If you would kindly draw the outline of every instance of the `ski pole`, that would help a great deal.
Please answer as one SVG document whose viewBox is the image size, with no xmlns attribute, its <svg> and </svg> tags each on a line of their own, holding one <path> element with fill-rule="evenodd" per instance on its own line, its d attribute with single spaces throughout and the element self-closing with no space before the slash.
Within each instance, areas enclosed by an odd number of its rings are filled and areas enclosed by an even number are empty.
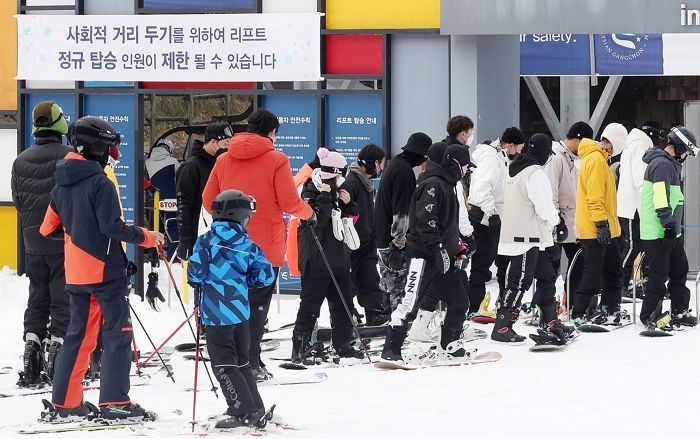
<svg viewBox="0 0 700 439">
<path fill-rule="evenodd" d="M 351 322 L 354 331 L 360 343 L 361 349 L 371 364 L 372 361 L 363 342 L 352 313 L 347 303 L 346 302 L 330 264 L 315 231 L 313 226 L 308 225 L 314 240 L 323 259 L 330 276 L 347 314 Z"/>
<path fill-rule="evenodd" d="M 582 249 L 578 249 L 571 261 L 570 260 L 568 271 L 567 269 L 566 284 L 566 303 L 567 321 L 571 322 L 570 303 L 571 296 L 570 287 L 570 278 L 574 265 L 579 257 L 582 253 Z"/>
<path fill-rule="evenodd" d="M 136 358 L 137 370 L 137 374 L 139 374 L 142 365 L 144 365 L 153 358 L 154 355 L 157 355 L 159 359 L 167 371 L 167 376 L 175 383 L 172 370 L 165 362 L 163 358 L 160 353 L 160 351 L 165 344 L 165 341 L 160 347 L 156 348 L 155 344 L 149 334 L 144 325 L 135 311 L 130 302 L 129 305 L 132 313 L 136 319 L 143 330 L 146 336 L 154 350 L 146 360 L 142 362 L 138 361 L 141 359 L 138 356 L 136 348 L 135 337 L 134 338 L 134 347 Z"/>
<path fill-rule="evenodd" d="M 192 432 L 194 433 L 196 421 L 196 407 L 197 395 L 198 373 L 198 367 L 200 359 L 200 325 L 201 317 L 199 311 L 199 299 L 201 294 L 198 290 L 198 287 L 195 287 L 195 309 L 197 310 L 195 323 L 197 328 L 197 335 L 195 345 L 195 358 L 193 395 L 192 419 L 191 424 Z"/>
<path fill-rule="evenodd" d="M 164 251 L 161 244 L 158 248 L 159 253 L 166 266 L 167 271 L 169 275 L 170 280 L 173 285 L 175 291 L 180 303 L 182 309 L 185 316 L 188 316 L 187 320 L 185 321 L 188 325 L 194 340 L 196 341 L 197 338 L 190 322 L 191 315 L 188 314 L 181 296 L 179 289 L 177 285 L 169 262 L 167 256 Z M 216 397 L 218 398 L 217 388 L 214 383 L 208 367 L 206 363 L 202 363 L 208 376 L 210 383 L 212 386 L 211 391 L 214 392 Z"/>
</svg>

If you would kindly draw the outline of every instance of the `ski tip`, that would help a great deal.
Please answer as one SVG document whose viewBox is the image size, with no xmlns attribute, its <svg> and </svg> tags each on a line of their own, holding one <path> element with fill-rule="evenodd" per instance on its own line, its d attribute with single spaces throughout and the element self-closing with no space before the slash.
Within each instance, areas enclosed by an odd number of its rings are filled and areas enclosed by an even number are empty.
<svg viewBox="0 0 700 439">
<path fill-rule="evenodd" d="M 670 332 L 661 330 L 644 330 L 646 331 L 642 331 L 638 334 L 641 336 L 653 338 L 662 337 L 666 337 L 673 336 L 674 334 Z"/>
</svg>

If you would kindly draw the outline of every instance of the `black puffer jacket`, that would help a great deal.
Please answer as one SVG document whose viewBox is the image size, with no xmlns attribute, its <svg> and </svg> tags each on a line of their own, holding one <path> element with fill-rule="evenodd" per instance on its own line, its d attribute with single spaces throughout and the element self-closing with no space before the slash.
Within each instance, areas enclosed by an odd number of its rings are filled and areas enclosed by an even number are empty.
<svg viewBox="0 0 700 439">
<path fill-rule="evenodd" d="M 177 217 L 179 237 L 178 255 L 184 257 L 185 252 L 188 258 L 192 253 L 192 248 L 198 236 L 198 230 L 199 218 L 202 206 L 202 194 L 217 158 L 204 151 L 202 141 L 195 140 L 190 157 L 178 168 L 176 175 L 177 203 Z"/>
<path fill-rule="evenodd" d="M 25 251 L 31 254 L 46 254 L 63 253 L 64 247 L 63 240 L 43 237 L 39 232 L 39 228 L 43 220 L 50 201 L 50 194 L 55 184 L 54 177 L 56 162 L 62 159 L 73 149 L 61 143 L 61 134 L 45 131 L 39 131 L 37 136 L 35 144 L 18 155 L 12 166 L 11 187 L 13 202 L 20 215 Z"/>
<path fill-rule="evenodd" d="M 412 257 L 427 258 L 432 256 L 432 249 L 441 244 L 448 252 L 450 256 L 455 257 L 460 248 L 460 238 L 458 224 L 458 204 L 455 193 L 455 181 L 453 176 L 441 165 L 428 160 L 421 182 L 417 187 L 409 210 L 409 231 L 407 239 L 407 253 Z"/>
<path fill-rule="evenodd" d="M 411 153 L 403 152 L 392 159 L 387 166 L 381 178 L 379 190 L 376 201 L 375 220 L 375 228 L 377 248 L 388 248 L 392 241 L 398 248 L 404 248 L 406 236 L 408 228 L 408 211 L 416 184 L 416 178 L 413 170 L 414 166 L 420 165 L 421 161 L 411 162 L 413 157 Z"/>
<path fill-rule="evenodd" d="M 311 206 L 315 213 L 318 222 L 314 229 L 334 274 L 348 274 L 350 266 L 349 249 L 344 242 L 336 239 L 333 233 L 331 210 L 338 207 L 343 215 L 357 215 L 357 209 L 354 201 L 347 205 L 337 199 L 335 194 L 318 191 L 310 179 L 304 186 L 300 197 Z M 311 232 L 308 222 L 302 220 L 297 231 L 298 237 L 299 265 L 302 277 L 315 278 L 328 278 L 328 271 Z"/>
<path fill-rule="evenodd" d="M 357 205 L 358 219 L 354 226 L 357 232 L 361 245 L 367 244 L 374 235 L 374 211 L 375 207 L 374 202 L 374 190 L 373 186 L 369 189 L 362 177 L 356 173 L 362 171 L 358 168 L 352 168 L 348 174 L 345 182 L 341 188 L 347 190 L 350 195 L 352 201 Z"/>
</svg>

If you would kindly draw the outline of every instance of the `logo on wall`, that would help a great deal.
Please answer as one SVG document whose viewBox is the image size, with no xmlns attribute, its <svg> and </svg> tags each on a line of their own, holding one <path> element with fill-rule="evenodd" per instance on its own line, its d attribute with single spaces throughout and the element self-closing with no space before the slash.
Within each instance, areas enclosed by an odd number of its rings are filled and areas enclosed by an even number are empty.
<svg viewBox="0 0 700 439">
<path fill-rule="evenodd" d="M 646 51 L 647 44 L 649 40 L 649 35 L 643 34 L 637 34 L 622 33 L 618 34 L 602 34 L 600 37 L 601 43 L 606 52 L 612 57 L 617 60 L 626 61 L 634 60 L 644 55 Z"/>
<path fill-rule="evenodd" d="M 639 34 L 620 33 L 616 34 L 598 34 L 595 38 L 595 51 L 596 73 L 603 75 L 663 74 L 663 42 L 661 34 Z"/>
</svg>

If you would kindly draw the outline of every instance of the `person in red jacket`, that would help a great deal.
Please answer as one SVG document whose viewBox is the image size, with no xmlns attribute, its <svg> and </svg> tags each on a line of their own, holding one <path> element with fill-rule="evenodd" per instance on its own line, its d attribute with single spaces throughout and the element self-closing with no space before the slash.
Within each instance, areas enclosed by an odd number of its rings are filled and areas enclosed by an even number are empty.
<svg viewBox="0 0 700 439">
<path fill-rule="evenodd" d="M 314 215 L 310 206 L 300 198 L 294 183 L 288 157 L 274 148 L 279 122 L 276 116 L 271 112 L 261 108 L 254 112 L 248 119 L 247 133 L 238 133 L 230 140 L 228 152 L 221 155 L 212 170 L 202 195 L 203 207 L 210 213 L 215 197 L 225 190 L 235 189 L 250 195 L 256 200 L 257 210 L 248 227 L 249 236 L 261 249 L 274 268 L 276 278 L 285 260 L 286 226 L 283 216 L 284 212 L 304 220 L 310 220 Z M 260 342 L 264 333 L 264 326 L 275 286 L 274 282 L 270 286 L 250 289 L 250 304 L 251 308 L 250 327 L 251 334 L 250 355 L 251 369 L 259 381 L 271 377 L 260 360 Z"/>
</svg>

